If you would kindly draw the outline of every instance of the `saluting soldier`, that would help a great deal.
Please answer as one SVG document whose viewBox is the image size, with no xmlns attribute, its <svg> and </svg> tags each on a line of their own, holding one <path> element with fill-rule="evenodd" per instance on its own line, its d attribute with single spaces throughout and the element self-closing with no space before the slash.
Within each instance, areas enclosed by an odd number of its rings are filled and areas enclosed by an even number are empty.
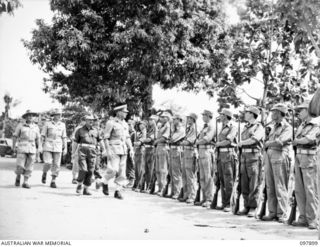
<svg viewBox="0 0 320 247">
<path fill-rule="evenodd" d="M 244 128 L 241 134 L 241 140 L 238 145 L 242 149 L 240 174 L 241 191 L 244 201 L 244 208 L 236 214 L 241 215 L 246 215 L 249 217 L 254 217 L 255 213 L 255 209 L 257 208 L 259 192 L 258 189 L 260 178 L 261 171 L 262 167 L 261 157 L 262 141 L 263 141 L 265 132 L 263 126 L 257 120 L 260 113 L 259 109 L 253 106 L 251 106 L 245 109 L 244 119 L 247 123 Z"/>
<path fill-rule="evenodd" d="M 95 118 L 93 115 L 87 115 L 85 118 L 86 123 L 76 131 L 74 140 L 76 144 L 73 151 L 78 150 L 79 168 L 79 172 L 77 180 L 78 184 L 76 190 L 77 193 L 81 193 L 82 187 L 84 184 L 83 195 L 91 195 L 89 188 L 91 185 L 96 163 L 97 153 L 97 146 L 98 142 L 101 145 L 102 153 L 104 153 L 105 149 L 103 141 L 98 130 L 95 128 L 93 126 Z"/>
<path fill-rule="evenodd" d="M 183 149 L 182 176 L 182 180 L 184 196 L 179 201 L 188 203 L 189 204 L 194 203 L 196 195 L 197 178 L 196 175 L 197 169 L 197 165 L 195 162 L 195 157 L 197 153 L 196 146 L 195 148 L 195 143 L 197 136 L 196 122 L 198 117 L 195 113 L 190 113 L 187 117 L 187 121 L 186 134 L 184 139 L 181 145 L 183 145 Z"/>
<path fill-rule="evenodd" d="M 168 153 L 169 148 L 168 143 L 170 136 L 170 123 L 169 123 L 171 116 L 168 112 L 163 112 L 160 116 L 160 124 L 156 139 L 154 143 L 155 146 L 156 144 L 155 164 L 156 176 L 158 182 L 158 186 L 159 192 L 158 190 L 157 195 L 162 196 L 164 196 L 166 182 L 167 180 L 169 161 L 169 151 Z"/>
<path fill-rule="evenodd" d="M 222 204 L 222 208 L 224 212 L 231 212 L 230 204 L 230 200 L 232 192 L 234 182 L 236 174 L 237 156 L 235 148 L 237 145 L 237 132 L 238 132 L 236 124 L 232 121 L 233 117 L 232 112 L 227 109 L 223 109 L 221 113 L 220 118 L 222 122 L 222 128 L 218 136 L 218 140 L 216 144 L 217 152 L 217 166 L 220 179 L 221 186 Z"/>
<path fill-rule="evenodd" d="M 13 135 L 13 145 L 12 147 L 13 151 L 17 153 L 16 165 L 16 169 L 15 171 L 16 175 L 15 186 L 20 186 L 21 175 L 25 176 L 24 177 L 24 181 L 21 187 L 29 189 L 30 187 L 28 181 L 31 176 L 36 156 L 36 152 L 42 152 L 41 139 L 39 129 L 39 127 L 33 123 L 33 117 L 37 116 L 37 114 L 29 110 L 21 117 L 25 119 L 25 123 L 18 125 Z"/>
<path fill-rule="evenodd" d="M 104 177 L 103 184 L 103 194 L 109 195 L 109 189 L 108 184 L 111 179 L 115 178 L 116 189 L 114 195 L 115 198 L 119 199 L 123 199 L 121 192 L 123 188 L 127 183 L 126 174 L 126 167 L 127 153 L 129 149 L 129 155 L 134 156 L 132 144 L 130 138 L 128 125 L 125 120 L 128 113 L 127 106 L 126 104 L 121 104 L 113 108 L 115 113 L 117 113 L 115 117 L 107 122 L 106 127 L 104 131 L 104 139 L 106 150 L 105 156 L 108 158 L 108 164 L 106 173 Z"/>
<path fill-rule="evenodd" d="M 317 136 L 320 132 L 319 124 L 309 115 L 308 110 L 309 103 L 308 101 L 296 107 L 296 111 L 299 115 L 298 116 L 302 122 L 297 131 L 293 143 L 296 148 L 295 167 L 295 193 L 297 204 L 299 211 L 299 220 L 291 222 L 293 226 L 304 226 L 310 229 L 317 229 L 317 215 L 318 199 L 317 182 L 318 184 L 317 175 L 318 174 L 317 167 Z"/>
<path fill-rule="evenodd" d="M 52 180 L 50 184 L 50 188 L 57 188 L 55 181 L 59 174 L 62 155 L 67 155 L 67 144 L 66 127 L 64 122 L 60 121 L 62 113 L 62 110 L 56 109 L 51 113 L 52 121 L 48 121 L 45 125 L 43 129 L 41 134 L 43 139 L 43 158 L 44 162 L 42 178 L 42 183 L 46 184 L 47 173 L 51 167 L 51 172 Z"/>
<path fill-rule="evenodd" d="M 183 150 L 181 144 L 182 141 L 185 136 L 185 129 L 182 123 L 183 119 L 181 115 L 175 115 L 173 118 L 173 128 L 170 140 L 169 139 L 170 146 L 170 150 L 169 154 L 170 158 L 170 169 L 171 185 L 172 189 L 170 197 L 173 199 L 178 199 L 181 190 L 182 184 L 182 160 Z"/>
<path fill-rule="evenodd" d="M 271 130 L 265 143 L 265 146 L 267 150 L 266 154 L 267 156 L 265 165 L 268 205 L 269 215 L 263 216 L 262 220 L 267 221 L 278 220 L 281 224 L 285 221 L 288 202 L 288 183 L 290 167 L 289 158 L 289 154 L 292 149 L 292 126 L 286 121 L 285 117 L 288 111 L 287 106 L 281 103 L 273 105 L 271 117 L 275 123 Z"/>
<path fill-rule="evenodd" d="M 214 123 L 212 120 L 213 116 L 212 112 L 208 110 L 204 110 L 202 114 L 203 122 L 204 122 L 204 126 L 199 135 L 197 139 L 196 144 L 198 146 L 199 154 L 199 161 L 200 183 L 203 196 L 203 200 L 201 202 L 197 202 L 196 205 L 200 205 L 204 207 L 209 208 L 211 204 L 213 197 L 213 179 L 214 173 L 216 169 L 214 166 L 214 162 L 213 151 L 214 146 L 213 139 L 215 135 L 215 128 Z"/>
</svg>

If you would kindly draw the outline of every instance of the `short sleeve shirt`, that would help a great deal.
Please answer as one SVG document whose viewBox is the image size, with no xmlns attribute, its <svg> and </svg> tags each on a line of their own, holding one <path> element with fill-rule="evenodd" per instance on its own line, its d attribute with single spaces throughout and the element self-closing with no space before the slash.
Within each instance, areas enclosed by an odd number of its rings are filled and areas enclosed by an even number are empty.
<svg viewBox="0 0 320 247">
<path fill-rule="evenodd" d="M 230 143 L 228 146 L 236 146 L 237 130 L 237 128 L 234 122 L 230 122 L 223 126 L 218 136 L 218 140 L 219 142 L 227 140 L 231 142 Z"/>
<path fill-rule="evenodd" d="M 62 152 L 63 144 L 66 138 L 66 127 L 64 123 L 60 121 L 56 123 L 52 121 L 46 123 L 42 130 L 42 131 L 41 135 L 45 138 L 43 150 L 45 151 L 54 152 Z"/>
<path fill-rule="evenodd" d="M 34 124 L 20 124 L 22 125 L 18 125 L 13 136 L 17 138 L 18 139 L 17 150 L 18 153 L 36 153 L 36 140 L 41 137 L 40 136 L 40 131 L 38 126 Z"/>
<path fill-rule="evenodd" d="M 278 140 L 283 143 L 283 149 L 289 149 L 289 147 L 292 141 L 292 127 L 284 118 L 283 121 L 280 123 L 276 123 L 271 130 L 269 135 L 268 138 L 269 141 L 274 141 Z"/>
<path fill-rule="evenodd" d="M 180 123 L 176 128 L 172 134 L 171 138 L 171 142 L 174 143 L 176 143 L 182 140 L 185 136 L 185 130 L 184 128 Z"/>
<path fill-rule="evenodd" d="M 320 134 L 320 126 L 313 120 L 312 120 L 308 122 L 303 122 L 299 127 L 296 133 L 296 138 L 306 138 L 309 140 L 309 144 L 314 145 L 316 145 L 318 135 Z M 298 146 L 299 148 L 299 145 Z"/>
<path fill-rule="evenodd" d="M 81 127 L 75 132 L 75 136 L 74 140 L 76 143 L 83 144 L 88 144 L 97 145 L 101 140 L 100 134 L 98 130 L 97 129 L 93 127 L 89 129 L 86 125 L 85 125 Z"/>
<path fill-rule="evenodd" d="M 190 145 L 193 145 L 194 144 L 197 137 L 196 133 L 196 129 L 195 124 L 191 124 L 193 125 L 188 125 L 186 129 L 186 133 L 185 140 L 189 142 Z"/>
<path fill-rule="evenodd" d="M 265 133 L 264 129 L 262 125 L 256 121 L 255 123 L 245 125 L 245 126 L 241 134 L 241 141 L 247 140 L 248 139 L 252 139 L 256 141 L 256 143 L 249 146 L 255 146 L 253 147 L 261 148 L 263 139 L 264 139 Z"/>
<path fill-rule="evenodd" d="M 212 141 L 214 137 L 216 132 L 215 131 L 215 127 L 213 121 L 209 121 L 208 123 L 204 125 L 204 127 L 201 131 L 199 135 L 199 140 L 203 139 L 207 142 L 205 143 L 208 144 Z"/>
<path fill-rule="evenodd" d="M 167 141 L 170 137 L 170 125 L 168 122 L 166 123 L 160 127 L 158 132 L 157 135 L 157 139 L 159 139 L 163 137 L 166 139 L 166 143 Z"/>
</svg>

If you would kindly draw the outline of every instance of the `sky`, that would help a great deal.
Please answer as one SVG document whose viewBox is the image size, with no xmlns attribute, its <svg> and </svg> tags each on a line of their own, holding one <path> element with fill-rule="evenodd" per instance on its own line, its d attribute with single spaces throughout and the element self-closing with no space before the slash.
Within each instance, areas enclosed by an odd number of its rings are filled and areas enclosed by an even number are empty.
<svg viewBox="0 0 320 247">
<path fill-rule="evenodd" d="M 4 111 L 3 95 L 8 92 L 13 98 L 22 102 L 19 105 L 13 108 L 9 115 L 14 118 L 19 117 L 28 109 L 39 112 L 63 107 L 58 102 L 54 100 L 42 90 L 43 86 L 43 79 L 47 75 L 39 69 L 38 65 L 34 65 L 30 62 L 27 51 L 22 44 L 21 39 L 31 40 L 31 30 L 36 28 L 35 19 L 44 19 L 46 23 L 50 23 L 53 16 L 49 4 L 49 0 L 23 0 L 23 7 L 17 9 L 12 17 L 7 14 L 0 15 L 0 108 L 0 112 Z M 218 107 L 215 99 L 211 99 L 203 92 L 197 95 L 193 93 L 181 92 L 176 89 L 163 91 L 159 86 L 154 86 L 153 95 L 156 107 L 161 107 L 162 103 L 169 100 L 174 104 L 182 106 L 186 113 L 193 112 L 199 114 L 205 109 L 211 110 L 216 112 Z M 257 84 L 256 86 L 249 86 L 245 89 L 251 94 L 257 96 L 263 93 Z M 229 10 L 230 21 L 233 22 L 237 21 L 235 9 L 231 8 Z M 246 98 L 247 103 L 255 103 Z"/>
</svg>

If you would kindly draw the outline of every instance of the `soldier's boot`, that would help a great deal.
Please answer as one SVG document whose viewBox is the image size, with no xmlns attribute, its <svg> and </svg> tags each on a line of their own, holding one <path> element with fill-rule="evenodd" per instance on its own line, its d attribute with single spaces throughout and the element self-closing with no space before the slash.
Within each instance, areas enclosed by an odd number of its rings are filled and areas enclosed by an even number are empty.
<svg viewBox="0 0 320 247">
<path fill-rule="evenodd" d="M 20 185 L 21 175 L 17 175 L 16 178 L 15 182 L 15 186 L 19 187 Z"/>
<path fill-rule="evenodd" d="M 255 215 L 255 208 L 250 208 L 249 213 L 248 211 L 247 217 L 254 217 Z"/>
<path fill-rule="evenodd" d="M 92 195 L 89 191 L 88 187 L 85 187 L 83 191 L 83 195 L 88 195 L 88 196 Z"/>
<path fill-rule="evenodd" d="M 50 187 L 53 188 L 57 188 L 56 181 L 55 183 L 56 176 L 52 176 L 52 180 L 50 184 Z"/>
<path fill-rule="evenodd" d="M 72 179 L 72 184 L 77 184 L 77 179 L 75 178 Z"/>
<path fill-rule="evenodd" d="M 314 222 L 313 222 L 308 225 L 308 229 L 313 230 L 317 229 L 317 224 Z"/>
<path fill-rule="evenodd" d="M 177 199 L 180 201 L 180 199 L 184 199 L 185 198 L 184 195 L 184 190 L 185 189 L 181 188 L 179 195 Z"/>
<path fill-rule="evenodd" d="M 200 206 L 207 208 L 210 208 L 212 202 L 211 201 L 207 201 L 205 202 Z"/>
<path fill-rule="evenodd" d="M 277 219 L 277 217 L 278 216 L 274 215 L 268 214 L 270 215 L 264 216 L 263 215 L 262 220 L 265 221 L 272 221 Z"/>
<path fill-rule="evenodd" d="M 76 193 L 81 193 L 82 188 L 82 184 L 78 184 L 76 189 Z"/>
<path fill-rule="evenodd" d="M 190 198 L 186 200 L 186 203 L 189 204 L 193 204 L 194 202 L 194 200 Z"/>
<path fill-rule="evenodd" d="M 114 197 L 121 200 L 123 199 L 122 193 L 121 195 L 120 191 L 116 190 L 118 191 L 115 191 Z"/>
<path fill-rule="evenodd" d="M 203 200 L 199 202 L 195 202 L 194 205 L 197 206 L 202 206 L 206 201 L 204 198 Z"/>
<path fill-rule="evenodd" d="M 46 172 L 43 172 L 41 182 L 44 184 L 46 184 L 46 180 L 47 174 Z"/>
<path fill-rule="evenodd" d="M 109 193 L 108 184 L 102 184 L 103 189 L 102 190 L 103 194 L 105 195 L 109 195 Z"/>
<path fill-rule="evenodd" d="M 23 188 L 30 189 L 31 188 L 29 184 L 28 183 L 28 178 L 26 177 L 24 177 L 24 181 L 22 185 Z"/>
<path fill-rule="evenodd" d="M 249 212 L 249 208 L 245 208 L 247 207 L 244 208 L 237 213 L 237 215 L 247 215 Z"/>
<path fill-rule="evenodd" d="M 305 221 L 306 222 L 301 221 L 297 220 L 299 221 L 294 221 L 292 222 L 292 226 L 303 227 L 307 227 L 308 225 L 309 224 Z"/>
</svg>

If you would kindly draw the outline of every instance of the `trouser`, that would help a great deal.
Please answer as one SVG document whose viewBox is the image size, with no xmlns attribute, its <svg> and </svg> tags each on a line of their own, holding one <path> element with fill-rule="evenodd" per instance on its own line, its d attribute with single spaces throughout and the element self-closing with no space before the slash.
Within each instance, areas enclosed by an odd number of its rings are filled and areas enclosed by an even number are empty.
<svg viewBox="0 0 320 247">
<path fill-rule="evenodd" d="M 95 179 L 100 179 L 102 178 L 101 171 L 101 162 L 102 160 L 101 153 L 98 149 L 97 152 L 98 153 L 96 159 L 95 163 L 94 176 Z"/>
<path fill-rule="evenodd" d="M 212 149 L 206 148 L 199 148 L 199 162 L 200 182 L 201 188 L 204 200 L 205 201 L 212 201 L 213 197 L 213 192 L 214 188 L 213 177 L 215 168 L 214 167 L 214 161 L 213 156 Z"/>
<path fill-rule="evenodd" d="M 136 179 L 135 174 L 135 166 L 134 157 L 132 157 L 129 155 L 128 157 L 127 155 L 126 164 L 126 176 L 129 180 L 133 180 Z"/>
<path fill-rule="evenodd" d="M 61 162 L 62 153 L 60 152 L 56 152 L 44 151 L 43 153 L 44 163 L 43 168 L 43 172 L 46 173 L 50 170 L 50 166 L 51 168 L 51 174 L 53 177 L 57 177 L 59 174 Z"/>
<path fill-rule="evenodd" d="M 254 153 L 242 153 L 241 158 L 241 166 L 240 170 L 241 178 L 241 193 L 243 197 L 244 201 L 244 208 L 254 209 L 257 207 L 259 194 L 259 184 L 261 177 L 261 155 L 258 151 Z"/>
<path fill-rule="evenodd" d="M 74 141 L 72 144 L 72 161 L 71 159 L 72 165 L 72 172 L 73 178 L 77 178 L 79 171 L 79 159 L 78 150 L 75 150 L 75 148 L 77 145 Z"/>
<path fill-rule="evenodd" d="M 180 193 L 182 185 L 182 159 L 183 159 L 182 155 L 183 155 L 182 151 L 180 147 L 171 147 L 169 154 L 170 154 L 170 169 L 169 171 L 171 179 L 171 185 L 172 189 L 171 194 L 174 196 L 178 196 Z"/>
<path fill-rule="evenodd" d="M 265 168 L 266 177 L 267 195 L 268 208 L 270 216 L 276 216 L 280 218 L 286 218 L 286 214 L 288 205 L 288 184 L 290 168 L 289 153 L 284 150 L 280 151 L 278 150 L 269 149 L 266 153 L 267 157 L 265 160 L 266 161 Z"/>
<path fill-rule="evenodd" d="M 134 158 L 135 164 L 135 179 L 136 179 L 134 187 L 139 189 L 143 189 L 142 186 L 143 188 L 145 173 L 145 148 L 143 147 L 135 147 L 135 154 Z"/>
<path fill-rule="evenodd" d="M 151 188 L 151 184 L 154 171 L 155 164 L 154 153 L 154 148 L 152 147 L 146 147 L 145 150 L 145 168 L 146 166 L 145 174 L 146 186 L 149 190 Z"/>
<path fill-rule="evenodd" d="M 96 153 L 96 149 L 94 148 L 81 146 L 80 145 L 78 154 L 79 156 L 79 172 L 77 180 L 79 183 L 83 183 L 86 187 L 91 185 L 91 179 L 94 172 L 96 159 L 97 154 Z"/>
<path fill-rule="evenodd" d="M 156 150 L 155 164 L 156 176 L 158 182 L 158 186 L 160 191 L 164 189 L 167 180 L 169 160 L 168 147 L 167 145 L 158 144 Z"/>
<path fill-rule="evenodd" d="M 309 224 L 313 224 L 317 223 L 318 194 L 317 187 L 319 182 L 317 179 L 318 174 L 317 173 L 316 159 L 316 155 L 306 154 L 297 154 L 295 160 L 295 193 L 297 204 L 299 211 L 299 222 L 306 222 Z"/>
<path fill-rule="evenodd" d="M 183 186 L 184 198 L 187 199 L 195 200 L 196 195 L 197 177 L 196 172 L 197 174 L 197 166 L 194 155 L 194 151 L 192 150 L 185 149 L 183 154 L 182 173 L 182 182 Z"/>
<path fill-rule="evenodd" d="M 34 153 L 18 153 L 17 155 L 16 164 L 16 168 L 15 173 L 18 175 L 24 175 L 25 178 L 30 178 L 33 170 L 33 166 L 36 158 L 36 154 Z"/>
<path fill-rule="evenodd" d="M 232 194 L 233 186 L 236 174 L 237 160 L 235 152 L 231 152 L 219 152 L 217 163 L 218 172 L 220 180 L 220 184 L 222 200 L 222 206 L 225 207 L 230 207 L 230 199 Z"/>
<path fill-rule="evenodd" d="M 123 186 L 127 185 L 126 172 L 126 165 L 127 155 L 125 154 L 120 155 L 118 154 L 114 154 L 108 161 L 107 169 L 106 172 L 103 177 L 103 182 L 104 184 L 108 184 L 111 179 L 115 178 L 115 180 L 114 181 L 117 187 L 116 190 L 121 190 Z"/>
</svg>

